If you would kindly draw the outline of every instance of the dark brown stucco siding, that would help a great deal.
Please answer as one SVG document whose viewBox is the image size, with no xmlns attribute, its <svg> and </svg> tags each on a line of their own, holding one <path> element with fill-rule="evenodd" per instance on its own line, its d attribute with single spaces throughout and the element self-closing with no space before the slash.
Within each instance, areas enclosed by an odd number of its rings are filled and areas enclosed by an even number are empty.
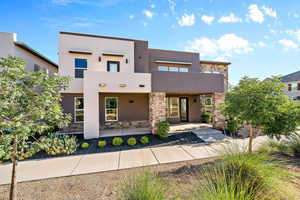
<svg viewBox="0 0 300 200">
<path fill-rule="evenodd" d="M 153 71 L 151 76 L 152 88 L 152 92 L 174 92 L 180 93 L 197 92 L 201 93 L 216 92 L 220 92 L 220 93 L 224 92 L 224 76 L 221 74 L 213 74 L 189 72 L 171 72 L 157 71 Z"/>
<path fill-rule="evenodd" d="M 200 68 L 199 59 L 200 61 L 199 53 L 184 52 L 178 51 L 165 50 L 157 49 L 149 49 L 149 64 L 151 71 L 157 71 L 157 64 L 154 62 L 157 60 L 173 61 L 182 62 L 189 62 L 193 64 L 190 67 L 190 71 L 193 72 L 200 72 Z"/>
<path fill-rule="evenodd" d="M 84 95 L 80 93 L 76 94 L 78 93 L 62 93 L 61 96 L 62 94 L 62 99 L 61 103 L 63 110 L 64 113 L 71 114 L 72 116 L 72 121 L 74 121 L 74 97 L 82 96 Z"/>
<path fill-rule="evenodd" d="M 140 94 L 126 93 L 124 94 L 120 93 L 100 93 L 99 96 L 100 118 L 100 123 L 102 126 L 105 120 L 105 97 L 117 97 L 118 99 L 118 108 L 119 108 L 118 112 L 119 121 L 141 120 L 148 120 L 149 118 L 149 101 L 148 94 Z M 132 100 L 135 102 L 131 103 L 128 102 Z"/>
<path fill-rule="evenodd" d="M 149 60 L 148 45 L 148 41 L 144 41 L 136 40 L 134 42 L 134 67 L 135 67 L 134 71 L 137 73 L 149 73 Z"/>
</svg>

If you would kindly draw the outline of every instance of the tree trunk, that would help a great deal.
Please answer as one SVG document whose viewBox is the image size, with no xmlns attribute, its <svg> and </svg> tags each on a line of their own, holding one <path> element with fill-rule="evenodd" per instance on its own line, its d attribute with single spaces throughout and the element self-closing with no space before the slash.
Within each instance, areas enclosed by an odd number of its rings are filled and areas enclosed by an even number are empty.
<svg viewBox="0 0 300 200">
<path fill-rule="evenodd" d="M 17 170 L 17 152 L 17 136 L 15 136 L 13 140 L 13 150 L 11 159 L 12 161 L 12 173 L 11 180 L 10 195 L 9 200 L 17 200 L 17 178 L 16 174 Z"/>
<path fill-rule="evenodd" d="M 251 153 L 252 153 L 252 149 L 253 139 L 253 130 L 252 125 L 249 125 L 249 139 L 248 152 Z"/>
</svg>

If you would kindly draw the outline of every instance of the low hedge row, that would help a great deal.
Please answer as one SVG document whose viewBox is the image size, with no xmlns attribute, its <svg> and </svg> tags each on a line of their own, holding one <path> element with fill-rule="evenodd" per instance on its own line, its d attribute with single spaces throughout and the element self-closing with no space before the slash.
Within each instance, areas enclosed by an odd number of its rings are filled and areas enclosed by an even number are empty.
<svg viewBox="0 0 300 200">
<path fill-rule="evenodd" d="M 138 142 L 138 141 L 142 144 L 144 144 L 144 145 L 149 143 L 149 137 L 147 136 L 143 136 L 138 140 L 134 137 L 131 137 L 127 139 L 126 144 L 130 146 L 135 146 Z M 114 146 L 120 146 L 124 144 L 124 139 L 120 137 L 114 137 L 111 144 Z M 99 140 L 97 144 L 98 147 L 101 148 L 105 147 L 107 145 L 107 141 L 105 140 Z M 87 149 L 89 147 L 89 143 L 88 142 L 84 142 L 80 145 L 82 149 Z"/>
</svg>

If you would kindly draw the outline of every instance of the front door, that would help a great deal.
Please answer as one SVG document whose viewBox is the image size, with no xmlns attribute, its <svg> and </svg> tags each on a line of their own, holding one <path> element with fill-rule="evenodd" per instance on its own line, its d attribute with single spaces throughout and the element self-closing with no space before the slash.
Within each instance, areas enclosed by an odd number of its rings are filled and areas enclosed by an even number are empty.
<svg viewBox="0 0 300 200">
<path fill-rule="evenodd" d="M 186 97 L 180 97 L 180 121 L 183 122 L 188 122 L 188 98 Z"/>
</svg>

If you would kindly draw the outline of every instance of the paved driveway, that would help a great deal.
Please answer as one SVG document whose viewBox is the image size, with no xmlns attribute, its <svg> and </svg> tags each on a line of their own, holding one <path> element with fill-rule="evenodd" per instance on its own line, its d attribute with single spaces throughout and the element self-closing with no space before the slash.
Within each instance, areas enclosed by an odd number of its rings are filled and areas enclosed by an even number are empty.
<svg viewBox="0 0 300 200">
<path fill-rule="evenodd" d="M 234 147 L 243 149 L 247 147 L 248 140 L 236 139 L 238 140 L 231 140 L 227 143 L 207 145 L 200 144 L 190 145 L 185 145 L 138 149 L 116 152 L 80 155 L 46 159 L 40 160 L 32 160 L 19 162 L 18 169 L 18 182 L 35 180 L 58 177 L 91 173 L 129 168 L 147 166 L 168 163 L 192 160 L 195 159 L 214 157 L 224 153 L 224 149 L 234 146 Z M 0 184 L 6 184 L 10 182 L 11 170 L 11 164 L 0 164 Z M 262 136 L 255 139 L 254 144 L 254 148 L 259 146 L 259 145 L 267 140 L 267 138 Z"/>
</svg>

